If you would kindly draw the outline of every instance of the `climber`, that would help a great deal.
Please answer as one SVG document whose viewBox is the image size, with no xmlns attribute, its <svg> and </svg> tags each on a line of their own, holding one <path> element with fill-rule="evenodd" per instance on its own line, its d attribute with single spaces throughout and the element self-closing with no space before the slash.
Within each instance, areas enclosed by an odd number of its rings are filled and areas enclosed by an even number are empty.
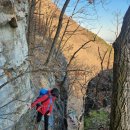
<svg viewBox="0 0 130 130">
<path fill-rule="evenodd" d="M 31 108 L 34 108 L 36 105 L 37 115 L 36 123 L 39 123 L 41 121 L 43 114 L 44 116 L 44 126 L 45 130 L 48 130 L 48 119 L 50 115 L 52 112 L 55 100 L 58 99 L 59 95 L 59 90 L 56 88 L 51 89 L 53 90 L 48 90 L 48 91 L 45 95 L 44 93 L 41 97 L 41 93 L 40 96 L 31 104 Z"/>
</svg>

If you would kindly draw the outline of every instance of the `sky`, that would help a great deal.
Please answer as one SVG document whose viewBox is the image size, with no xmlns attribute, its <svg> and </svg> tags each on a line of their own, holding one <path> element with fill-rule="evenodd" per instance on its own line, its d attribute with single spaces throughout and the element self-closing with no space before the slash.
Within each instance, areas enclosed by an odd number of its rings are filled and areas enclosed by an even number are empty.
<svg viewBox="0 0 130 130">
<path fill-rule="evenodd" d="M 119 19 L 120 23 L 119 28 L 121 28 L 122 24 L 123 18 L 130 4 L 130 1 L 128 0 L 109 0 L 105 5 L 104 3 L 103 7 L 100 5 L 99 5 L 95 8 L 97 8 L 98 18 L 98 22 L 96 24 L 96 29 L 91 31 L 94 31 L 95 33 L 99 31 L 97 30 L 100 30 L 98 35 L 104 39 L 106 41 L 110 43 L 115 42 L 113 41 L 117 38 L 116 37 L 114 32 L 116 32 L 116 28 L 117 24 L 116 19 L 116 15 L 115 15 L 118 11 L 119 15 Z"/>
<path fill-rule="evenodd" d="M 95 1 L 94 4 L 90 4 L 86 1 L 88 0 L 79 0 L 81 1 L 77 8 L 77 10 L 84 6 L 84 11 L 88 13 L 86 13 L 87 15 L 85 16 L 84 14 L 83 16 L 80 14 L 72 18 L 79 23 L 84 27 L 95 33 L 98 33 L 99 36 L 109 43 L 113 43 L 116 38 L 115 34 L 116 30 L 116 19 L 115 14 L 118 13 L 119 15 L 120 23 L 119 27 L 120 29 L 122 24 L 123 18 L 123 17 L 128 8 L 130 4 L 130 0 L 93 0 Z M 69 15 L 70 15 L 71 10 L 72 11 L 75 4 L 74 4 L 76 0 L 71 0 L 71 1 L 66 11 L 66 14 Z M 62 7 L 64 0 L 62 0 L 62 1 L 59 5 L 60 9 Z M 103 3 L 99 2 L 102 1 L 103 1 Z M 84 17 L 83 19 L 81 18 Z"/>
</svg>

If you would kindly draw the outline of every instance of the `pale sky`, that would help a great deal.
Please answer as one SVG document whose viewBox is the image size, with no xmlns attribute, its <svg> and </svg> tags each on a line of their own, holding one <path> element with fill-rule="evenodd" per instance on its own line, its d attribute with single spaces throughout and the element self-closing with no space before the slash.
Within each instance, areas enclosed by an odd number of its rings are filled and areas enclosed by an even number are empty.
<svg viewBox="0 0 130 130">
<path fill-rule="evenodd" d="M 101 25 L 101 29 L 99 33 L 99 36 L 103 38 L 105 41 L 112 42 L 115 40 L 115 36 L 114 32 L 116 32 L 116 25 L 115 12 L 120 12 L 119 19 L 121 24 L 124 16 L 130 4 L 130 0 L 108 0 L 107 4 L 104 4 L 104 6 L 99 5 L 96 7 L 99 19 L 98 17 L 99 24 L 98 22 L 96 25 L 96 29 L 91 31 L 94 31 L 96 33 L 100 28 Z M 120 23 L 120 26 L 121 29 L 121 25 Z"/>
<path fill-rule="evenodd" d="M 84 6 L 83 11 L 84 9 L 85 15 L 80 15 L 80 14 L 76 16 L 73 19 L 78 22 L 84 27 L 95 33 L 99 32 L 98 35 L 106 41 L 110 43 L 111 43 L 115 40 L 115 36 L 114 32 L 116 32 L 116 27 L 115 12 L 120 12 L 119 19 L 120 17 L 120 22 L 121 23 L 124 15 L 128 8 L 130 4 L 130 0 L 102 0 L 104 2 L 102 3 L 100 2 L 101 0 L 93 0 L 96 2 L 93 4 L 88 4 L 87 0 L 80 0 L 80 4 L 78 5 L 77 10 Z M 75 4 L 76 3 L 74 2 L 78 0 L 71 0 L 71 1 L 68 8 L 67 9 L 66 14 L 69 15 L 71 14 L 71 10 L 72 11 Z M 63 3 L 66 0 L 62 0 L 60 4 L 59 3 L 59 7 L 62 7 Z M 120 29 L 121 28 L 121 24 L 120 25 Z M 83 19 L 81 18 L 84 17 Z"/>
</svg>

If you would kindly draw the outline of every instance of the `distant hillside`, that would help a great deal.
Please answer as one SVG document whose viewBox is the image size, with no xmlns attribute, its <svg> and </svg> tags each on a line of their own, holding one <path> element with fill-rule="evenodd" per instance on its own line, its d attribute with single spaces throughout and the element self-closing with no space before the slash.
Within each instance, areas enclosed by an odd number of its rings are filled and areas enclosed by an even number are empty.
<svg viewBox="0 0 130 130">
<path fill-rule="evenodd" d="M 101 58 L 102 60 L 105 54 L 105 57 L 103 61 L 103 68 L 104 70 L 108 68 L 110 69 L 112 68 L 113 60 L 113 50 L 111 45 L 107 44 L 104 40 L 97 36 L 95 42 L 91 42 L 89 43 L 75 55 L 75 58 L 71 64 L 69 68 L 74 70 L 79 69 L 85 69 L 86 71 L 85 73 L 73 71 L 75 72 L 69 72 L 69 83 L 67 90 L 68 99 L 67 104 L 67 110 L 75 110 L 77 114 L 76 113 L 77 117 L 79 117 L 83 111 L 84 107 L 83 106 L 83 93 L 86 94 L 87 84 L 87 83 L 101 71 Z M 50 49 L 50 46 L 54 38 L 58 23 L 60 12 L 61 12 L 59 8 L 49 0 L 41 0 L 41 4 L 39 3 L 36 8 L 34 18 L 34 23 L 32 27 L 36 31 L 32 31 L 35 35 L 36 33 L 36 38 L 34 38 L 35 42 L 35 46 L 42 46 L 44 51 L 44 53 L 43 54 L 38 51 L 33 55 L 37 58 L 35 59 L 40 59 L 41 63 L 40 64 L 45 62 L 47 56 Z M 57 67 L 62 68 L 58 66 L 63 66 L 63 63 L 57 62 L 60 58 L 62 52 L 69 63 L 70 59 L 74 53 L 78 49 L 86 42 L 93 40 L 96 34 L 93 33 L 87 29 L 84 28 L 79 25 L 73 20 L 67 16 L 65 14 L 61 30 L 56 47 L 56 51 L 61 40 L 62 39 L 59 56 L 56 60 L 53 55 L 53 57 L 49 65 L 50 68 L 50 66 L 54 68 Z M 69 126 L 68 130 L 75 130 L 77 129 L 73 129 L 73 126 L 69 120 L 68 122 L 68 126 Z M 69 18 L 69 23 L 67 29 L 66 28 L 67 23 Z M 65 35 L 62 40 L 63 33 Z M 112 49 L 111 56 L 110 54 L 111 48 Z M 64 33 L 65 28 L 66 29 L 66 33 Z M 80 127 L 83 127 L 83 125 L 81 122 L 82 126 Z M 57 77 L 59 78 L 58 74 Z M 63 78 L 62 76 L 61 79 Z"/>
<path fill-rule="evenodd" d="M 95 35 L 97 37 L 96 38 L 94 42 L 90 42 L 82 49 L 76 54 L 74 59 L 69 68 L 72 69 L 86 69 L 88 73 L 80 73 L 75 72 L 70 74 L 69 72 L 69 76 L 70 78 L 74 78 L 74 75 L 79 79 L 82 84 L 86 84 L 87 82 L 101 71 L 101 67 L 103 70 L 107 69 L 111 69 L 113 64 L 113 50 L 112 46 L 108 44 L 101 38 L 87 29 L 82 27 L 72 19 L 65 15 L 64 16 L 62 27 L 59 38 L 58 37 L 57 47 L 56 45 L 57 49 L 61 40 L 61 43 L 60 52 L 62 52 L 65 56 L 68 62 L 71 58 L 75 51 L 81 47 L 84 43 L 94 39 Z M 53 40 L 58 24 L 60 13 L 61 12 L 59 8 L 53 3 L 49 0 L 41 0 L 36 6 L 35 12 L 34 15 L 34 22 L 33 26 L 36 31 L 31 31 L 35 33 L 37 32 L 39 36 L 41 36 L 43 41 L 44 40 L 49 39 Z M 81 94 L 81 89 L 78 80 L 78 83 L 74 84 L 77 92 Z M 47 44 L 48 48 L 46 51 L 50 51 L 49 46 L 52 44 Z M 65 34 L 64 32 L 65 28 L 66 30 Z M 44 57 L 47 57 L 47 55 L 44 55 Z M 69 25 L 66 27 L 67 23 Z M 42 60 L 45 61 L 45 58 Z M 48 53 L 49 52 L 45 53 L 48 54 Z M 100 60 L 103 59 L 103 61 Z M 63 36 L 64 33 L 64 38 Z M 57 61 L 52 61 L 55 62 Z M 102 63 L 102 68 L 101 66 Z"/>
<path fill-rule="evenodd" d="M 104 41 L 104 40 L 97 36 L 95 42 L 88 43 L 88 44 L 86 49 L 82 49 L 77 55 L 76 59 L 78 60 L 78 64 L 86 66 L 90 66 L 89 67 L 94 69 L 94 74 L 98 73 L 99 72 L 101 67 L 100 62 L 101 62 L 99 57 L 98 48 L 99 46 L 101 55 L 103 57 L 104 54 L 107 49 L 108 49 L 108 51 L 105 58 L 104 64 L 104 68 L 105 70 L 107 65 L 109 53 L 111 48 L 111 46 Z M 95 34 L 88 30 L 78 25 L 74 20 L 70 19 L 69 25 L 66 32 L 65 36 L 62 41 L 62 48 L 67 39 L 69 38 L 69 40 L 67 42 L 65 46 L 62 50 L 68 60 L 68 62 L 71 56 L 81 45 L 87 41 L 92 40 Z M 43 26 L 44 26 L 44 30 L 41 30 L 41 31 L 44 36 L 42 37 L 49 37 L 53 38 L 55 33 L 56 28 L 58 23 L 58 19 L 60 14 L 60 11 L 57 6 L 52 3 L 51 0 L 42 0 L 41 5 L 37 5 L 37 8 L 35 12 L 37 19 L 39 19 L 40 18 L 38 26 L 40 23 L 42 27 Z M 70 18 L 65 15 L 64 18 L 62 28 L 59 39 L 59 42 L 61 38 L 67 23 L 67 20 Z M 113 50 L 111 56 L 110 60 L 110 64 L 109 68 L 112 68 L 113 60 Z M 72 35 L 70 39 L 69 37 L 71 36 L 69 35 L 73 34 L 73 37 Z M 38 16 L 39 10 L 41 15 L 39 15 Z M 39 8 L 40 6 L 41 8 L 41 9 Z M 72 32 L 76 31 L 75 32 L 75 33 Z"/>
</svg>

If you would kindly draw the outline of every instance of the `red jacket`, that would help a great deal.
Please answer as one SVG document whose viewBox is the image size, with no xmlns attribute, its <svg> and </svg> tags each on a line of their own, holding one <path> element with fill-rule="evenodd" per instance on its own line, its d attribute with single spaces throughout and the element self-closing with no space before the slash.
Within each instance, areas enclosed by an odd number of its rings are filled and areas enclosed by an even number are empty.
<svg viewBox="0 0 130 130">
<path fill-rule="evenodd" d="M 31 104 L 31 108 L 35 107 L 39 103 L 43 102 L 39 107 L 37 107 L 37 111 L 42 113 L 44 116 L 46 112 L 49 111 L 49 113 L 51 113 L 53 109 L 53 106 L 54 106 L 54 102 L 56 98 L 52 96 L 50 98 L 48 94 L 44 95 L 41 97 L 35 100 L 34 102 Z M 46 100 L 48 98 L 48 100 Z M 49 98 L 48 97 L 49 97 Z M 45 100 L 46 100 L 46 101 Z M 44 102 L 45 101 L 45 102 Z"/>
</svg>

